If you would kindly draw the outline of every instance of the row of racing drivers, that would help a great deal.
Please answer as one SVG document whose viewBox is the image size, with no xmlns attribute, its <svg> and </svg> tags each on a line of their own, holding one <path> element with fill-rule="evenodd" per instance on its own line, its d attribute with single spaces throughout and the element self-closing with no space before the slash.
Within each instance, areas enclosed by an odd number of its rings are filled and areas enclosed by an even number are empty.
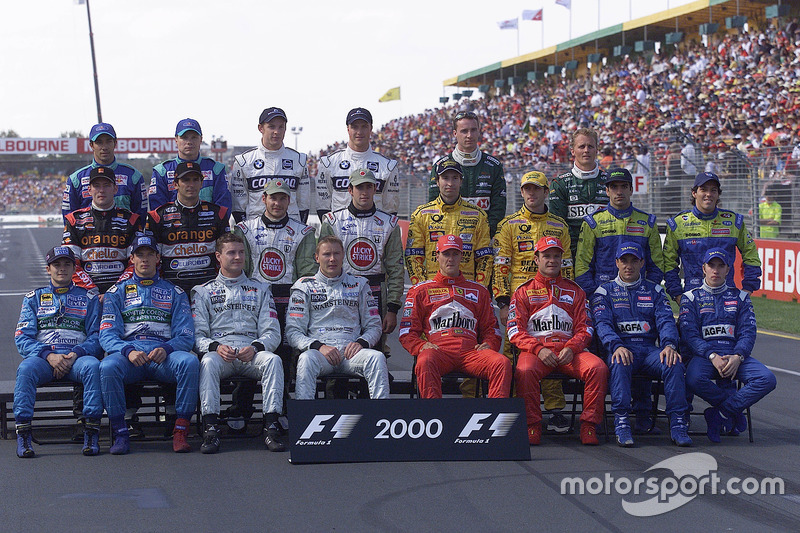
<svg viewBox="0 0 800 533">
<path fill-rule="evenodd" d="M 365 357 L 369 354 L 376 362 L 354 366 L 368 380 L 372 397 L 385 397 L 388 394 L 388 385 L 378 376 L 385 374 L 385 361 L 382 353 L 370 348 L 379 345 L 381 334 L 391 332 L 397 324 L 397 316 L 402 298 L 402 252 L 396 216 L 378 210 L 374 198 L 381 187 L 380 181 L 370 168 L 358 168 L 349 177 L 347 188 L 351 200 L 347 207 L 328 213 L 323 220 L 323 234 L 339 235 L 346 244 L 337 246 L 331 241 L 321 249 L 340 248 L 338 277 L 342 275 L 342 257 L 346 257 L 349 268 L 359 274 L 368 273 L 367 282 L 357 291 L 365 294 L 363 305 L 351 303 L 343 306 L 348 294 L 355 297 L 355 291 L 343 291 L 340 298 L 322 295 L 329 288 L 331 276 L 324 274 L 324 256 L 317 245 L 315 259 L 319 263 L 319 273 L 308 251 L 314 249 L 313 230 L 287 215 L 292 201 L 291 181 L 276 177 L 267 181 L 261 197 L 265 210 L 260 217 L 253 218 L 237 225 L 236 231 L 242 238 L 242 268 L 239 275 L 249 267 L 249 273 L 270 283 L 278 310 L 273 313 L 275 318 L 286 318 L 286 323 L 280 323 L 278 345 L 273 350 L 258 350 L 259 353 L 277 350 L 282 338 L 294 347 L 317 357 L 302 356 L 297 365 L 297 393 L 311 387 L 303 380 L 308 372 L 315 377 L 321 372 L 331 371 L 352 359 L 358 354 Z M 432 248 L 438 245 L 442 236 L 454 233 L 461 255 L 457 265 L 464 276 L 478 282 L 484 289 L 451 286 L 449 305 L 440 305 L 436 316 L 430 316 L 424 329 L 428 330 L 417 336 L 426 340 L 421 347 L 415 344 L 409 349 L 412 355 L 421 356 L 420 349 L 433 349 L 430 337 L 439 332 L 453 328 L 453 332 L 476 332 L 471 311 L 464 309 L 455 296 L 468 295 L 472 304 L 477 290 L 478 300 L 486 300 L 481 290 L 485 291 L 491 278 L 492 258 L 494 257 L 495 276 L 494 294 L 501 309 L 501 319 L 509 321 L 509 332 L 513 324 L 519 324 L 517 302 L 509 296 L 511 288 L 517 289 L 536 273 L 541 253 L 529 234 L 537 232 L 543 237 L 550 235 L 564 240 L 563 246 L 559 243 L 566 258 L 563 261 L 566 268 L 571 267 L 567 242 L 573 243 L 564 220 L 548 212 L 544 203 L 547 187 L 546 177 L 534 171 L 523 178 L 522 193 L 526 205 L 518 212 L 499 222 L 494 246 L 488 245 L 489 229 L 486 214 L 478 207 L 461 199 L 460 190 L 466 173 L 463 166 L 455 159 L 464 155 L 457 152 L 464 152 L 460 143 L 452 155 L 439 160 L 434 169 L 434 181 L 439 193 L 436 199 L 418 208 L 412 216 L 405 256 L 409 275 L 415 284 L 442 274 L 443 268 L 438 254 Z M 148 238 L 160 255 L 164 282 L 172 280 L 182 294 L 220 281 L 225 269 L 222 267 L 224 256 L 212 243 L 228 230 L 225 223 L 226 207 L 202 199 L 206 175 L 202 162 L 183 160 L 174 165 L 169 188 L 175 191 L 175 199 L 149 213 L 147 222 Z M 657 276 L 666 269 L 658 265 L 662 262 L 658 245 L 658 254 L 650 252 L 654 221 L 653 216 L 630 220 L 632 214 L 642 215 L 630 205 L 631 182 L 626 170 L 614 170 L 607 176 L 596 169 L 593 176 L 586 177 L 586 169 L 579 169 L 579 159 L 585 153 L 580 151 L 585 144 L 594 144 L 596 156 L 596 135 L 591 130 L 581 130 L 573 137 L 573 153 L 576 155 L 576 166 L 570 176 L 559 176 L 549 197 L 551 206 L 560 205 L 553 195 L 558 194 L 559 186 L 568 190 L 570 200 L 575 198 L 580 200 L 585 191 L 580 190 L 580 186 L 591 185 L 598 190 L 604 185 L 609 204 L 607 209 L 599 209 L 592 217 L 586 217 L 578 241 L 576 271 L 584 280 L 607 282 L 620 280 L 610 274 L 613 271 L 607 265 L 609 257 L 616 255 L 607 251 L 613 249 L 615 243 L 634 242 L 643 235 L 648 246 L 639 246 L 642 251 L 640 259 L 647 268 L 641 270 L 650 279 L 652 271 Z M 113 259 L 123 264 L 124 246 L 109 253 L 111 246 L 95 246 L 97 237 L 127 232 L 133 235 L 121 221 L 126 218 L 121 208 L 115 207 L 114 194 L 118 182 L 114 169 L 100 165 L 90 170 L 87 187 L 93 205 L 67 217 L 67 231 L 65 231 L 65 244 L 69 245 L 71 254 L 77 252 L 79 272 L 76 273 L 82 283 L 89 285 L 107 271 L 99 267 L 105 251 L 106 255 L 118 254 Z M 159 328 L 147 325 L 142 332 L 136 332 L 141 323 L 161 313 L 166 306 L 163 299 L 150 300 L 142 297 L 125 298 L 122 303 L 149 309 L 126 314 L 124 310 L 119 311 L 124 322 L 123 334 L 131 339 L 145 338 Z M 581 337 L 571 331 L 575 324 L 564 319 L 564 311 L 557 311 L 558 305 L 548 306 L 548 310 L 523 327 L 532 336 L 547 339 L 548 342 L 557 342 L 559 332 L 570 333 L 563 340 L 572 339 L 572 342 Z M 128 450 L 127 428 L 122 415 L 125 411 L 124 396 L 120 402 L 121 386 L 103 398 L 115 431 L 114 445 L 111 452 L 123 453 Z M 670 240 L 670 228 L 673 234 L 679 233 L 675 220 L 689 221 L 686 212 L 671 220 L 666 246 L 671 242 L 681 243 L 675 247 L 680 260 L 687 272 L 686 288 L 701 287 L 703 278 L 690 276 L 695 273 L 698 249 L 683 249 L 684 241 L 698 239 L 682 239 L 675 235 Z M 253 362 L 256 350 L 211 343 L 204 348 L 199 343 L 196 350 L 201 354 L 213 353 L 232 367 L 217 368 L 217 372 L 246 372 L 235 368 L 236 361 Z M 189 450 L 185 441 L 185 429 L 191 411 L 187 411 L 191 388 L 184 383 L 181 387 L 177 368 L 171 378 L 164 381 L 179 381 L 174 447 L 177 452 Z M 709 435 L 713 440 L 713 427 L 728 429 L 725 424 L 732 419 L 740 427 L 741 410 L 736 410 L 745 400 L 738 399 L 732 408 L 723 406 L 724 401 L 734 401 L 726 395 L 705 415 L 709 421 Z M 218 402 L 201 397 L 205 428 L 203 451 L 217 451 L 219 440 L 216 434 L 215 417 L 219 409 Z M 536 379 L 536 391 L 532 393 L 533 385 L 525 392 L 522 384 L 527 380 L 518 376 L 520 393 L 526 397 L 531 443 L 539 441 L 541 413 L 538 414 L 538 379 Z M 295 344 L 287 327 L 292 318 L 327 312 L 330 314 L 323 321 L 330 326 L 309 330 L 308 321 L 301 337 L 303 341 Z M 746 245 L 752 244 L 739 215 L 733 220 L 721 220 L 721 227 L 708 234 L 718 242 L 719 229 L 739 230 L 733 241 L 722 245 L 729 249 L 737 245 L 743 252 L 747 252 Z M 132 348 L 127 355 L 128 362 L 136 367 L 154 364 L 157 366 L 173 353 L 162 353 L 156 346 L 145 355 L 144 346 L 140 352 Z M 277 437 L 276 419 L 280 410 L 274 400 L 264 402 L 267 425 L 266 445 L 271 449 L 283 449 Z M 84 452 L 96 453 L 96 390 L 93 404 L 88 402 L 84 405 L 84 415 L 87 417 Z M 277 108 L 266 109 L 260 118 L 259 130 L 263 133 L 262 144 L 268 148 L 266 139 L 274 122 L 282 126 L 285 134 L 285 114 Z M 704 222 L 695 226 L 714 226 L 715 224 L 709 216 L 719 211 L 714 200 L 714 190 L 707 200 L 698 201 L 690 215 Z M 628 404 L 615 408 L 617 439 L 624 445 L 632 444 L 627 416 Z M 568 350 L 563 346 L 557 355 L 551 349 L 537 346 L 530 352 L 552 370 L 554 366 L 570 364 L 562 359 L 562 354 Z M 581 435 L 584 442 L 596 441 L 594 426 L 602 414 L 602 405 L 599 411 L 589 408 L 584 413 Z M 705 189 L 716 189 L 716 200 L 719 196 L 719 180 L 713 174 L 699 174 L 692 195 L 696 198 L 705 198 Z M 343 325 L 336 315 L 349 305 L 361 311 L 361 331 Z M 673 441 L 685 444 L 685 409 L 672 410 Z M 132 253 L 132 271 L 128 280 L 120 282 L 127 287 L 134 286 L 126 291 L 136 295 L 142 286 L 138 281 L 152 281 L 137 271 L 136 253 Z M 29 423 L 24 412 L 18 419 L 22 455 L 31 454 Z M 348 130 L 356 129 L 362 121 L 371 132 L 371 117 L 366 110 L 358 108 L 348 114 Z M 210 304 L 213 310 L 246 309 L 249 304 L 228 305 L 226 298 L 230 291 L 217 289 L 217 293 L 209 297 L 209 303 L 217 300 L 217 308 Z M 614 391 L 614 365 L 629 366 L 638 359 L 633 357 L 618 356 L 617 349 L 611 350 L 605 338 L 600 338 L 611 354 L 612 393 Z M 413 305 L 409 307 L 411 295 L 406 300 L 401 327 L 401 342 L 408 347 L 408 324 L 413 316 Z M 304 299 L 296 282 L 304 273 L 319 278 L 320 287 L 311 288 Z M 731 375 L 727 362 L 734 354 L 720 354 L 720 361 L 726 364 L 713 363 L 717 353 L 707 355 L 722 377 L 732 377 L 737 374 L 735 369 Z M 199 124 L 187 119 L 178 124 L 176 139 L 180 139 L 181 135 L 199 134 Z M 322 343 L 323 339 L 308 337 L 308 331 L 326 332 L 335 337 L 340 347 L 333 340 L 330 346 Z M 460 142 L 458 131 L 461 124 L 472 125 L 471 120 L 477 128 L 477 120 L 467 115 L 454 120 L 454 132 Z M 670 348 L 673 351 L 660 356 L 673 363 L 680 357 L 675 350 L 675 337 L 662 336 L 673 340 L 664 349 Z M 373 339 L 374 331 L 367 335 L 365 328 L 368 317 L 375 317 L 378 327 L 377 339 Z M 593 246 L 605 247 L 600 253 L 581 253 L 581 243 L 592 243 Z M 513 340 L 513 336 L 521 333 L 519 328 L 512 334 L 512 343 L 522 350 L 519 368 L 527 368 L 524 348 Z M 448 297 L 441 287 L 428 287 L 428 291 L 435 289 L 432 297 L 444 302 Z M 68 353 L 59 363 L 68 374 L 71 366 L 67 363 L 79 354 Z M 37 310 L 43 316 L 53 309 L 58 314 L 69 308 L 52 305 Z M 268 395 L 267 387 L 275 387 L 275 379 L 262 379 L 265 399 L 273 397 Z M 562 289 L 554 288 L 550 292 L 551 299 L 555 293 L 559 298 L 575 298 L 568 291 L 562 296 Z M 473 346 L 478 352 L 492 348 L 491 342 L 482 342 Z M 430 357 L 417 358 L 417 374 L 423 376 L 423 362 Z M 227 335 L 235 335 L 241 328 L 231 328 L 231 332 L 217 332 L 215 335 L 227 339 Z M 181 241 L 186 234 L 195 240 L 206 239 L 189 245 Z M 123 374 L 122 381 L 135 381 L 140 378 L 128 378 L 124 370 L 116 369 L 118 375 Z M 292 305 L 304 305 L 304 312 L 292 313 Z M 135 226 L 135 214 L 128 213 L 128 226 Z M 115 295 L 120 285 L 109 288 L 113 280 L 104 288 Z M 595 219 L 607 212 L 612 216 L 598 223 Z M 191 255 L 199 251 L 199 245 L 205 245 L 204 256 Z M 93 132 L 93 143 L 107 134 Z M 702 212 L 702 205 L 711 203 L 711 213 Z M 336 273 L 336 258 L 332 258 L 330 273 Z M 651 340 L 650 344 L 656 345 L 654 339 L 634 338 L 631 342 Z M 144 253 L 153 246 L 133 246 Z M 729 212 L 718 213 L 723 219 L 730 218 Z M 544 294 L 528 297 L 539 302 Z M 423 396 L 430 395 L 420 381 Z M 183 369 L 185 381 L 192 371 Z M 593 240 L 592 229 L 601 228 Z M 104 321 L 100 327 L 114 329 Z M 429 301 L 424 307 L 429 311 L 433 307 Z M 620 333 L 620 323 L 611 327 Z M 92 395 L 84 389 L 84 400 Z M 726 250 L 723 251 L 727 259 L 733 256 Z M 736 352 L 737 358 L 750 356 Z M 587 395 L 587 406 L 592 400 L 592 395 Z M 266 348 L 261 342 L 253 348 Z M 215 278 L 217 264 L 221 273 Z M 281 379 L 280 390 L 284 389 L 284 379 Z M 756 263 L 756 277 L 761 273 Z M 635 306 L 640 311 L 648 305 Z M 591 258 L 582 264 L 581 257 Z M 750 264 L 750 277 L 755 272 Z M 262 370 L 275 365 L 262 365 Z M 204 355 L 201 367 L 206 368 Z M 101 129 L 109 125 L 99 125 L 95 127 Z M 512 246 L 504 246 L 504 242 L 509 241 Z M 569 326 L 569 332 L 559 329 Z M 621 307 L 619 304 L 612 305 L 612 309 Z M 377 266 L 373 272 L 364 271 Z M 483 159 L 479 151 L 476 159 Z M 572 213 L 572 205 L 568 205 L 569 213 Z M 24 337 L 19 329 L 17 337 Z M 693 237 L 690 231 L 684 237 Z M 103 318 L 112 314 L 103 312 Z M 201 389 L 204 382 L 201 371 Z M 463 324 L 473 324 L 471 329 Z M 743 328 L 738 328 L 737 338 Z M 591 326 L 587 326 L 591 338 Z M 532 375 L 533 370 L 523 372 Z M 724 302 L 729 309 L 730 301 Z M 134 325 L 129 327 L 126 319 Z M 530 400 L 535 395 L 537 402 Z M 583 294 L 581 290 L 571 292 Z M 696 263 L 687 265 L 688 260 Z M 680 294 L 680 280 L 677 279 Z M 254 162 L 253 168 L 260 166 Z M 286 367 L 286 359 L 281 364 Z M 497 388 L 492 392 L 497 395 Z M 703 392 L 697 391 L 703 397 Z"/>
</svg>

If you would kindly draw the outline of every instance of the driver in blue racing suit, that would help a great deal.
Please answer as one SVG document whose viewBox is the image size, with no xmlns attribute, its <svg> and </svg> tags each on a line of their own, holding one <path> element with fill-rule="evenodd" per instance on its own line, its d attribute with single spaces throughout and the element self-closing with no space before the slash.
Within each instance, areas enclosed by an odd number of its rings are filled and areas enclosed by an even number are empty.
<svg viewBox="0 0 800 533">
<path fill-rule="evenodd" d="M 776 388 L 776 376 L 763 364 L 751 356 L 757 333 L 756 321 L 752 303 L 746 291 L 727 285 L 726 280 L 733 263 L 733 257 L 723 248 L 711 248 L 705 253 L 702 265 L 704 280 L 700 287 L 685 292 L 681 297 L 679 321 L 681 338 L 691 358 L 687 366 L 686 377 L 687 389 L 712 405 L 704 411 L 707 427 L 707 435 L 712 442 L 720 443 L 722 433 L 735 435 L 747 430 L 747 420 L 743 412 Z M 733 387 L 720 387 L 734 378 L 744 385 L 732 394 L 728 392 Z"/>
<path fill-rule="evenodd" d="M 47 272 L 51 281 L 49 285 L 30 292 L 24 298 L 14 339 L 18 350 L 23 359 L 18 368 L 14 393 L 14 413 L 17 436 L 17 455 L 21 458 L 34 457 L 31 430 L 37 386 L 62 378 L 83 384 L 83 405 L 82 412 L 85 417 L 83 454 L 89 456 L 99 454 L 99 430 L 103 407 L 100 389 L 99 357 L 101 353 L 98 337 L 100 306 L 96 288 L 88 291 L 71 283 L 75 269 L 75 256 L 67 246 L 52 248 L 46 255 Z"/>
<path fill-rule="evenodd" d="M 608 362 L 610 369 L 610 389 L 617 441 L 620 446 L 629 447 L 634 444 L 629 416 L 631 408 L 631 383 L 633 374 L 640 373 L 663 377 L 666 401 L 666 411 L 670 418 L 670 437 L 677 446 L 690 446 L 692 442 L 688 435 L 685 413 L 688 409 L 685 390 L 684 366 L 680 355 L 677 351 L 678 333 L 669 303 L 662 287 L 641 276 L 646 254 L 638 242 L 624 242 L 618 245 L 615 255 L 619 276 L 597 288 L 592 298 L 592 310 L 597 334 L 609 355 Z"/>
<path fill-rule="evenodd" d="M 124 385 L 150 378 L 169 383 L 177 383 L 176 420 L 173 435 L 173 451 L 188 452 L 192 450 L 186 440 L 189 422 L 196 409 L 198 394 L 199 360 L 190 351 L 194 345 L 194 324 L 187 295 L 182 289 L 158 276 L 157 265 L 160 258 L 157 245 L 152 236 L 139 236 L 132 245 L 131 256 L 134 272 L 132 277 L 115 285 L 106 293 L 100 327 L 100 344 L 108 354 L 100 365 L 101 383 L 104 401 L 114 438 L 109 452 L 119 455 L 129 453 L 129 431 L 124 419 L 125 405 Z"/>
</svg>

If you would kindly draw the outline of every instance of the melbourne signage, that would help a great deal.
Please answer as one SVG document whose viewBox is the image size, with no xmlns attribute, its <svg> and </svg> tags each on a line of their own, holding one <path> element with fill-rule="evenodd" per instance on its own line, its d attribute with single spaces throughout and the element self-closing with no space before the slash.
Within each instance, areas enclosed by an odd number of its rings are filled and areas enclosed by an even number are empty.
<svg viewBox="0 0 800 533">
<path fill-rule="evenodd" d="M 760 296 L 765 296 L 770 299 L 787 301 L 800 300 L 800 243 L 789 241 L 766 239 L 755 239 L 758 251 L 758 255 L 762 265 L 761 287 L 758 291 L 754 292 L 753 297 Z M 741 258 L 738 253 L 735 268 L 735 279 L 737 287 L 741 287 Z"/>
</svg>

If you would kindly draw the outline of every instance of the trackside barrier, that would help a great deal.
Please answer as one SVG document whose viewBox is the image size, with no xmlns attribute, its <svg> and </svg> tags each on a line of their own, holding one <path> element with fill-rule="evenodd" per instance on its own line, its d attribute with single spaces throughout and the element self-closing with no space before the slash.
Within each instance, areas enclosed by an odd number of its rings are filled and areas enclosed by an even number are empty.
<svg viewBox="0 0 800 533">
<path fill-rule="evenodd" d="M 762 264 L 761 288 L 753 293 L 753 297 L 760 296 L 765 296 L 769 299 L 787 301 L 800 301 L 800 242 L 768 239 L 755 239 L 758 250 L 758 254 Z M 735 268 L 735 279 L 737 286 L 741 288 L 741 258 L 738 253 Z"/>
</svg>

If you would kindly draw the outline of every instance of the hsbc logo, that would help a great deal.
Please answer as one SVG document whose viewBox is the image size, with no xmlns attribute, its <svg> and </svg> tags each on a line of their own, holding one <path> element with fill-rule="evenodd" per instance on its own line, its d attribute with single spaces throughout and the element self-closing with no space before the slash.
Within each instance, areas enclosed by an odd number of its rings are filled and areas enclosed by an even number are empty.
<svg viewBox="0 0 800 533">
<path fill-rule="evenodd" d="M 339 415 L 337 419 L 335 415 L 320 414 L 314 416 L 298 439 L 295 444 L 299 446 L 319 446 L 330 445 L 332 439 L 343 439 L 348 438 L 363 415 L 355 414 L 345 414 Z M 316 434 L 333 435 L 327 439 L 312 440 Z"/>
<path fill-rule="evenodd" d="M 517 413 L 497 413 L 496 415 L 492 413 L 474 413 L 457 437 L 454 442 L 458 444 L 479 444 L 488 443 L 490 438 L 505 437 L 519 416 Z M 476 438 L 472 437 L 475 432 L 480 432 Z M 494 415 L 494 421 L 491 420 Z M 487 432 L 492 434 L 486 435 Z"/>
</svg>

